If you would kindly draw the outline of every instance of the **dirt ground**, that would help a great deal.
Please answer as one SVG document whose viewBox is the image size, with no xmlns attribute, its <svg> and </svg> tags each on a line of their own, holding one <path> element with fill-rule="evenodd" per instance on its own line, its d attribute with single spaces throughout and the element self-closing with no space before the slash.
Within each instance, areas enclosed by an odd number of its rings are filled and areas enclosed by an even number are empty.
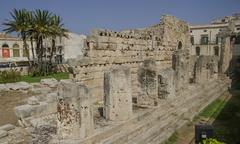
<svg viewBox="0 0 240 144">
<path fill-rule="evenodd" d="M 2 92 L 1 90 L 0 95 L 0 126 L 6 124 L 10 123 L 11 124 L 17 125 L 17 118 L 14 112 L 14 107 L 25 103 L 23 102 L 26 102 L 26 99 L 32 95 L 31 93 L 24 93 L 20 91 L 8 91 Z"/>
</svg>

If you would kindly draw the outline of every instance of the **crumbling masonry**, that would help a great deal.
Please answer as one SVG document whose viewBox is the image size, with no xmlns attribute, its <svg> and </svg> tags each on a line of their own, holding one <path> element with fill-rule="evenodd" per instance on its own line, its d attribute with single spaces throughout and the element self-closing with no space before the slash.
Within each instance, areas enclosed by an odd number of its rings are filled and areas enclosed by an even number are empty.
<svg viewBox="0 0 240 144">
<path fill-rule="evenodd" d="M 222 54 L 220 57 L 212 56 L 189 56 L 190 42 L 190 37 L 189 28 L 187 23 L 172 16 L 163 16 L 159 24 L 146 28 L 116 32 L 109 30 L 94 30 L 91 35 L 87 38 L 84 56 L 71 60 L 69 70 L 71 73 L 71 81 L 60 81 L 58 85 L 58 92 L 56 105 L 57 109 L 51 112 L 57 114 L 57 132 L 50 143 L 72 143 L 87 144 L 102 143 L 106 144 L 123 143 L 133 143 L 142 144 L 149 143 L 153 144 L 162 142 L 167 138 L 178 128 L 188 121 L 185 119 L 192 119 L 197 113 L 227 90 L 231 81 L 224 74 L 228 68 L 231 57 L 231 44 L 227 35 L 222 38 L 226 41 L 222 49 Z"/>
</svg>

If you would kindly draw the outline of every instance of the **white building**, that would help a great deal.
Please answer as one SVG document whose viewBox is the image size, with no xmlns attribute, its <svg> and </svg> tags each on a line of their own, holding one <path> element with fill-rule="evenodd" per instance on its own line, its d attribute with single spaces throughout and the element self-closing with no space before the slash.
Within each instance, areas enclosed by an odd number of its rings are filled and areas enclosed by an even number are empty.
<svg viewBox="0 0 240 144">
<path fill-rule="evenodd" d="M 74 33 L 68 33 L 68 38 L 64 38 L 63 40 L 64 50 L 64 58 L 66 62 L 67 60 L 77 58 L 79 56 L 85 55 L 84 54 L 84 49 L 86 45 L 86 37 L 85 35 L 81 35 Z"/>
<path fill-rule="evenodd" d="M 27 57 L 27 53 L 30 53 L 29 54 L 31 61 L 33 57 L 32 54 L 31 45 L 30 41 L 27 41 L 28 48 L 27 52 L 23 47 L 23 42 L 20 38 L 9 35 L 2 33 L 0 33 L 0 67 L 10 63 L 15 63 L 20 66 L 22 65 L 26 65 L 28 61 Z M 64 63 L 69 59 L 75 58 L 79 56 L 83 55 L 83 51 L 86 41 L 86 36 L 73 33 L 68 33 L 68 38 L 57 38 L 56 41 L 56 51 L 53 55 L 53 59 L 58 63 Z M 50 53 L 49 52 L 51 48 L 52 44 L 50 39 L 44 42 L 44 47 L 45 47 L 47 52 L 46 52 L 45 56 L 46 58 L 50 57 Z M 34 53 L 36 57 L 36 52 L 34 52 Z"/>
<path fill-rule="evenodd" d="M 240 31 L 240 14 L 234 14 L 236 15 L 226 17 L 212 21 L 211 24 L 201 25 L 194 25 L 190 26 L 191 39 L 192 45 L 191 54 L 194 55 L 215 55 L 219 56 L 220 54 L 221 40 L 218 35 L 219 35 L 219 33 L 227 29 L 231 23 L 230 24 L 231 20 L 235 26 L 233 27 L 234 29 L 232 30 L 236 33 L 239 33 Z M 238 52 L 233 54 L 240 55 L 240 49 L 238 41 L 237 43 L 236 41 L 234 51 Z"/>
<path fill-rule="evenodd" d="M 32 52 L 30 46 L 31 45 L 29 41 L 27 43 L 28 47 L 28 51 L 26 51 L 23 47 L 23 41 L 20 39 L 16 37 L 12 36 L 2 33 L 0 33 L 0 64 L 9 63 L 9 62 L 14 63 L 18 62 L 20 65 L 25 63 L 29 60 L 27 58 L 27 54 L 28 52 L 31 59 L 32 57 Z"/>
</svg>

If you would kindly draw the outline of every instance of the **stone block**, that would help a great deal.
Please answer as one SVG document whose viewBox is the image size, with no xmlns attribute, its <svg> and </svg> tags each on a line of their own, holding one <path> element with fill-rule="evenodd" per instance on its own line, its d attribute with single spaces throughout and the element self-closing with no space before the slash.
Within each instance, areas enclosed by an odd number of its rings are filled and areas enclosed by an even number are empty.
<svg viewBox="0 0 240 144">
<path fill-rule="evenodd" d="M 55 92 L 47 94 L 47 101 L 48 103 L 52 103 L 57 101 L 57 94 L 58 93 Z"/>
<path fill-rule="evenodd" d="M 58 81 L 57 80 L 53 78 L 48 78 L 50 79 L 42 79 L 40 82 L 41 84 L 46 85 L 52 88 L 57 87 Z"/>
<path fill-rule="evenodd" d="M 0 130 L 0 139 L 7 136 L 8 135 L 7 131 L 4 130 Z"/>
<path fill-rule="evenodd" d="M 15 126 L 11 124 L 6 124 L 2 126 L 1 125 L 0 130 L 10 131 L 9 130 L 15 129 Z"/>
<path fill-rule="evenodd" d="M 5 91 L 9 90 L 9 88 L 5 86 L 7 85 L 3 84 L 0 84 L 0 91 Z"/>
<path fill-rule="evenodd" d="M 38 99 L 34 96 L 29 98 L 28 99 L 28 104 L 31 105 L 38 105 L 39 103 Z"/>
<path fill-rule="evenodd" d="M 189 52 L 187 49 L 179 49 L 173 54 L 172 59 L 172 67 L 175 72 L 175 77 L 174 75 L 175 81 L 175 87 L 176 91 L 180 91 L 186 88 L 189 84 L 190 79 L 189 72 L 189 68 L 190 64 L 189 59 L 190 61 Z"/>
<path fill-rule="evenodd" d="M 87 87 L 81 84 L 69 81 L 63 80 L 61 80 L 58 86 L 57 107 L 57 133 L 60 138 L 76 138 L 81 139 L 91 135 L 93 132 L 94 127 L 93 122 L 93 116 L 91 96 Z"/>
<path fill-rule="evenodd" d="M 26 82 L 18 82 L 14 83 L 10 83 L 6 84 L 7 89 L 12 90 L 27 90 L 33 87 L 32 86 L 32 85 Z"/>
<path fill-rule="evenodd" d="M 51 92 L 52 92 L 51 88 L 46 86 L 42 87 L 40 87 L 32 88 L 31 91 L 37 94 L 47 94 Z"/>
<path fill-rule="evenodd" d="M 41 102 L 37 105 L 32 105 L 31 108 L 31 115 L 39 115 L 44 113 L 48 113 L 48 108 L 47 110 L 48 106 L 48 103 L 44 102 Z"/>
<path fill-rule="evenodd" d="M 155 61 L 156 60 L 150 59 L 149 60 L 145 60 L 141 66 L 139 67 L 138 74 L 139 91 L 137 101 L 138 105 L 150 105 L 152 106 L 157 105 L 157 101 L 158 97 L 157 92 L 157 69 Z"/>
<path fill-rule="evenodd" d="M 30 105 L 26 104 L 27 105 L 23 105 L 15 107 L 15 113 L 17 116 L 17 117 L 22 119 L 30 116 L 32 111 L 32 109 Z"/>
<path fill-rule="evenodd" d="M 104 103 L 105 107 L 104 114 L 106 119 L 114 121 L 118 121 L 125 120 L 129 119 L 132 115 L 132 93 L 131 80 L 131 76 L 130 69 L 124 66 L 119 66 L 110 70 L 110 72 L 105 73 L 104 78 Z"/>
<path fill-rule="evenodd" d="M 163 99 L 169 98 L 173 98 L 175 95 L 174 77 L 174 72 L 172 68 L 166 68 L 168 69 L 161 70 L 158 75 L 158 98 Z"/>
</svg>

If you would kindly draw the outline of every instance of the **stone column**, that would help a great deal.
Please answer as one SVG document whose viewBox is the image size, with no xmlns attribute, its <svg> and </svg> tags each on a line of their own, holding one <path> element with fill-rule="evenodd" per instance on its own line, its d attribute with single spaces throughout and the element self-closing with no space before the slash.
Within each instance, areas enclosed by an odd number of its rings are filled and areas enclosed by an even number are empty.
<svg viewBox="0 0 240 144">
<path fill-rule="evenodd" d="M 129 119 L 132 115 L 132 95 L 131 78 L 131 74 L 130 69 L 124 66 L 119 66 L 117 67 L 112 69 L 108 72 L 104 74 L 104 102 L 105 106 L 104 111 L 104 115 L 107 120 L 118 121 L 125 120 Z"/>
<path fill-rule="evenodd" d="M 70 138 L 75 139 L 79 139 L 84 138 L 92 134 L 94 129 L 93 118 L 91 103 L 91 98 L 88 90 L 86 86 L 76 83 L 69 81 L 62 81 L 64 80 L 60 81 L 58 87 L 57 108 L 57 132 L 58 136 L 62 139 L 66 139 Z"/>
<path fill-rule="evenodd" d="M 194 73 L 195 82 L 198 83 L 204 83 L 209 80 L 212 79 L 217 78 L 218 74 L 217 75 L 218 69 L 218 61 L 217 57 L 213 56 L 203 56 L 203 55 L 199 57 L 196 62 L 194 71 L 195 75 Z"/>
<path fill-rule="evenodd" d="M 180 91 L 188 86 L 189 80 L 189 64 L 190 66 L 189 59 L 189 51 L 186 49 L 179 49 L 173 54 L 172 67 L 174 69 L 175 73 L 175 82 L 176 92 Z"/>
<path fill-rule="evenodd" d="M 153 106 L 157 105 L 158 93 L 157 83 L 157 79 L 156 64 L 154 60 L 150 59 L 144 61 L 142 66 L 140 67 L 138 71 L 138 75 L 139 91 L 137 101 L 138 105 L 148 105 Z"/>
<path fill-rule="evenodd" d="M 224 74 L 222 73 L 228 74 L 230 71 L 230 65 L 232 58 L 232 51 L 233 43 L 232 45 L 231 40 L 229 36 L 228 37 L 224 37 L 223 40 L 221 47 L 220 59 L 219 66 L 219 73 L 220 73 Z"/>
<path fill-rule="evenodd" d="M 160 99 L 173 98 L 175 95 L 174 78 L 174 72 L 172 68 L 169 68 L 161 70 L 158 74 L 158 98 Z"/>
</svg>

